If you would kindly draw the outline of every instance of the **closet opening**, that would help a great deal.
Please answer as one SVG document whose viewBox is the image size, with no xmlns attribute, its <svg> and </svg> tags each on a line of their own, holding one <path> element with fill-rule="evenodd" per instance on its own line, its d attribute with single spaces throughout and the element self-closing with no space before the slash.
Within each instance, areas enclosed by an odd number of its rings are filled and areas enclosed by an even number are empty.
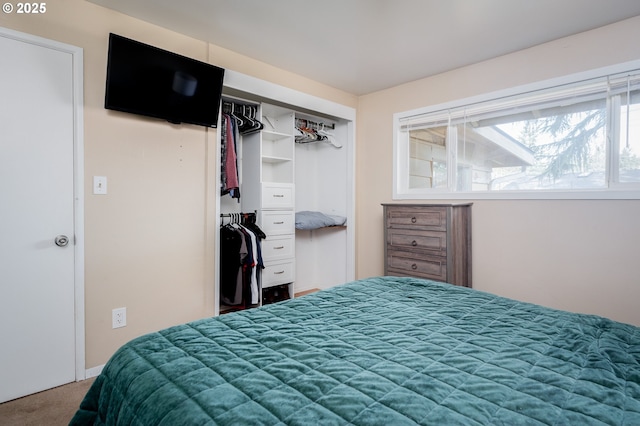
<svg viewBox="0 0 640 426">
<path fill-rule="evenodd" d="M 247 93 L 223 93 L 218 146 L 219 186 L 217 206 L 220 214 L 218 246 L 216 252 L 216 314 L 274 303 L 294 297 L 296 293 L 331 287 L 353 279 L 354 270 L 353 239 L 353 121 Z M 249 214 L 255 218 L 254 224 L 263 234 L 264 238 L 255 238 L 258 250 L 255 269 L 258 298 L 253 297 L 251 279 L 243 281 L 233 271 L 251 263 L 236 248 L 238 241 L 229 246 L 229 222 Z"/>
</svg>

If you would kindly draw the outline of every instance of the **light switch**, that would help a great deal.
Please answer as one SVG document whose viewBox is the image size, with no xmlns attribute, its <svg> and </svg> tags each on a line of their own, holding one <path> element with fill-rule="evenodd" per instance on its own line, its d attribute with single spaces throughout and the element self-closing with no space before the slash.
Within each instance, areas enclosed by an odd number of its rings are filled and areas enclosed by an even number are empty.
<svg viewBox="0 0 640 426">
<path fill-rule="evenodd" d="M 104 176 L 94 176 L 93 179 L 93 193 L 96 195 L 102 195 L 107 194 L 107 178 Z"/>
</svg>

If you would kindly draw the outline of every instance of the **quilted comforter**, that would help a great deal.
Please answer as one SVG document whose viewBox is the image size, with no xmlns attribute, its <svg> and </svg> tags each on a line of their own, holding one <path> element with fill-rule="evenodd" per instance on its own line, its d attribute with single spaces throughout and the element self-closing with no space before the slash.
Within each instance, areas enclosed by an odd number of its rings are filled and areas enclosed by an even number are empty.
<svg viewBox="0 0 640 426">
<path fill-rule="evenodd" d="M 523 425 L 640 425 L 640 328 L 595 316 L 574 314 L 510 300 L 466 288 L 410 278 L 383 277 L 357 281 L 289 301 L 185 324 L 137 338 L 116 351 L 92 386 L 70 424 L 123 425 L 339 425 L 344 424 L 367 425 Z"/>
</svg>

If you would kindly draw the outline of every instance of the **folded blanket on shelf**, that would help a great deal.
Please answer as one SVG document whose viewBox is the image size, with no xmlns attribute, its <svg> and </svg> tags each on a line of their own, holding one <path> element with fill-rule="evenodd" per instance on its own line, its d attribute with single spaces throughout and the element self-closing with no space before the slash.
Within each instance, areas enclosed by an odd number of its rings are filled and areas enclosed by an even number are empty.
<svg viewBox="0 0 640 426">
<path fill-rule="evenodd" d="M 333 215 L 329 215 L 316 211 L 298 211 L 295 218 L 296 224 L 296 229 L 303 230 L 309 230 L 335 226 L 344 226 L 346 222 L 346 217 Z"/>
</svg>

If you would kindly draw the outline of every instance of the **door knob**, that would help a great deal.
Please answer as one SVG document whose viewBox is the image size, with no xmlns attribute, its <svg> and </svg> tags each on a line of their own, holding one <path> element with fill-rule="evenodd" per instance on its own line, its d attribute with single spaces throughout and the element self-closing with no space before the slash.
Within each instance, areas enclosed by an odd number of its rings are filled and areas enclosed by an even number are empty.
<svg viewBox="0 0 640 426">
<path fill-rule="evenodd" d="M 65 235 L 59 235 L 57 236 L 56 236 L 54 241 L 57 246 L 62 247 L 67 246 L 69 242 L 69 238 Z"/>
</svg>

